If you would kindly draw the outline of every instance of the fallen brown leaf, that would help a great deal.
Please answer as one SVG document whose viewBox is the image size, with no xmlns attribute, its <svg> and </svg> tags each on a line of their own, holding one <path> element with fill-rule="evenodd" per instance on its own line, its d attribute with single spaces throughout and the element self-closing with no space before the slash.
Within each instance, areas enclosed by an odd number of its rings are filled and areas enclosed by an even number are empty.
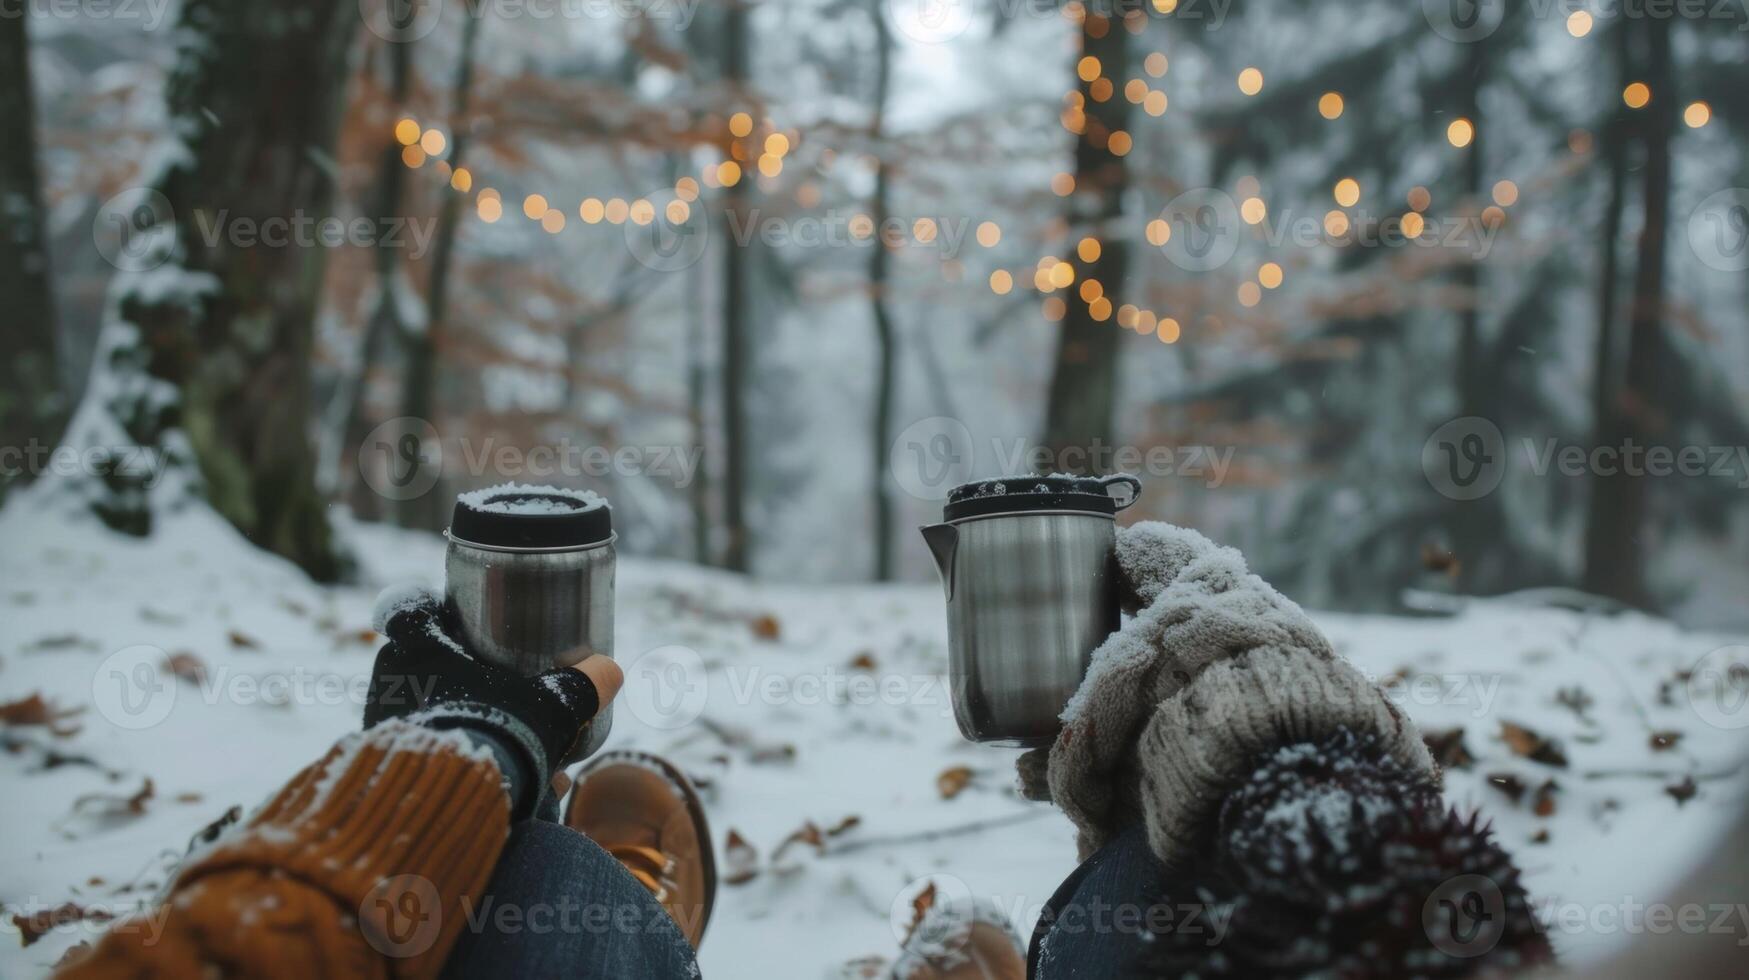
<svg viewBox="0 0 1749 980">
<path fill-rule="evenodd" d="M 166 656 L 165 667 L 179 679 L 198 685 L 204 684 L 208 676 L 206 666 L 200 658 L 191 652 L 181 651 Z"/>
<path fill-rule="evenodd" d="M 0 704 L 0 723 L 17 726 L 41 726 L 47 728 L 54 736 L 66 737 L 79 732 L 79 726 L 64 724 L 69 719 L 84 711 L 84 707 L 59 708 L 44 699 L 40 693 L 34 693 L 27 697 L 16 701 Z"/>
<path fill-rule="evenodd" d="M 1507 795 L 1515 804 L 1521 800 L 1526 790 L 1525 785 L 1517 776 L 1509 773 L 1494 773 L 1486 777 L 1487 784 Z"/>
<path fill-rule="evenodd" d="M 873 654 L 868 651 L 862 651 L 852 658 L 849 665 L 850 669 L 868 672 L 874 672 L 877 668 L 877 662 Z"/>
<path fill-rule="evenodd" d="M 67 902 L 57 907 L 38 911 L 27 916 L 14 913 L 11 917 L 12 924 L 19 930 L 23 947 L 29 947 L 54 928 L 83 921 L 106 922 L 113 918 L 113 913 L 103 909 L 87 908 L 72 902 Z"/>
<path fill-rule="evenodd" d="M 726 873 L 723 878 L 724 883 L 731 886 L 743 884 L 752 880 L 758 875 L 758 851 L 734 829 L 730 828 L 727 833 L 724 851 L 726 862 Z"/>
<path fill-rule="evenodd" d="M 1436 763 L 1445 769 L 1468 770 L 1476 761 L 1464 741 L 1464 728 L 1460 726 L 1444 731 L 1428 731 L 1423 733 L 1423 739 Z"/>
<path fill-rule="evenodd" d="M 1664 792 L 1672 797 L 1680 806 L 1696 796 L 1699 788 L 1692 776 L 1685 776 L 1681 782 L 1665 786 Z"/>
<path fill-rule="evenodd" d="M 1533 811 L 1537 817 L 1548 817 L 1554 815 L 1556 808 L 1555 795 L 1560 789 L 1559 785 L 1552 779 L 1544 782 L 1537 790 L 1533 802 Z"/>
<path fill-rule="evenodd" d="M 937 788 L 942 798 L 951 800 L 965 790 L 972 780 L 973 772 L 968 766 L 955 766 L 942 771 L 937 777 L 936 782 Z"/>
<path fill-rule="evenodd" d="M 848 815 L 825 831 L 828 836 L 838 836 L 860 825 L 862 819 L 856 815 Z"/>
<path fill-rule="evenodd" d="M 1514 754 L 1547 765 L 1565 768 L 1569 761 L 1556 743 L 1527 727 L 1506 721 L 1501 721 L 1502 738 Z"/>
<path fill-rule="evenodd" d="M 1684 735 L 1679 731 L 1669 730 L 1651 732 L 1649 743 L 1652 750 L 1662 752 L 1674 748 Z"/>
<path fill-rule="evenodd" d="M 750 627 L 755 637 L 761 640 L 770 641 L 776 641 L 780 638 L 781 630 L 781 624 L 775 616 L 770 614 L 761 614 L 753 617 L 749 622 Z"/>
<path fill-rule="evenodd" d="M 260 645 L 258 641 L 248 635 L 236 630 L 231 630 L 227 635 L 232 646 L 239 649 L 259 649 Z"/>
</svg>

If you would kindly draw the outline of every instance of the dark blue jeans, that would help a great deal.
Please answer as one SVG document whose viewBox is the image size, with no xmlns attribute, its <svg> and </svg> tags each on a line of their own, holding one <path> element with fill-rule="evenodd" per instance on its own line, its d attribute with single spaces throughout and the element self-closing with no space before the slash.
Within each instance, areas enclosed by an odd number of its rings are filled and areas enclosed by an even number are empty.
<svg viewBox="0 0 1749 980">
<path fill-rule="evenodd" d="M 655 980 L 698 976 L 694 952 L 665 910 L 616 860 L 582 834 L 547 820 L 531 819 L 516 825 L 483 896 L 463 910 L 469 920 L 443 971 L 449 978 L 626 977 Z M 1036 980 L 1111 979 L 1124 975 L 1141 942 L 1141 918 L 1162 874 L 1139 826 L 1114 839 L 1075 870 L 1053 895 L 1041 916 L 1029 950 L 1028 974 Z"/>
<path fill-rule="evenodd" d="M 463 910 L 468 919 L 462 935 L 445 966 L 444 976 L 455 978 L 528 978 L 532 977 L 645 978 L 660 980 L 698 976 L 694 953 L 670 915 L 621 864 L 584 835 L 557 823 L 534 818 L 516 824 L 483 895 Z"/>
</svg>

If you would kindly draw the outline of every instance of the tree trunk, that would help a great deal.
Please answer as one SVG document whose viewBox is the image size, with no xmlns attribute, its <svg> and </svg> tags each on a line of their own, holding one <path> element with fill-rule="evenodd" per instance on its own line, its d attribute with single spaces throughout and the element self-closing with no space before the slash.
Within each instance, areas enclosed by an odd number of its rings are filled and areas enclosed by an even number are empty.
<svg viewBox="0 0 1749 980">
<path fill-rule="evenodd" d="M 178 140 L 149 187 L 122 218 L 131 234 L 120 253 L 86 399 L 68 439 L 81 447 L 114 449 L 97 475 L 102 486 L 87 496 L 96 513 L 117 530 L 147 535 L 161 506 L 187 493 L 201 494 L 256 545 L 289 558 L 318 580 L 333 581 L 345 570 L 316 483 L 316 458 L 309 431 L 312 327 L 327 255 L 315 225 L 328 218 L 333 188 L 332 153 L 357 7 L 342 0 L 294 0 L 265 7 L 213 0 L 185 0 L 180 13 L 180 49 L 166 88 L 168 131 Z M 130 470 L 126 445 L 165 453 L 175 480 Z"/>
<path fill-rule="evenodd" d="M 346 422 L 341 446 L 349 456 L 357 451 L 369 433 L 373 421 L 364 404 L 370 378 L 389 342 L 400 339 L 409 328 L 402 314 L 401 291 L 407 288 L 398 250 L 381 241 L 374 250 L 378 297 L 365 328 L 357 371 L 346 399 Z M 385 133 L 378 164 L 378 175 L 369 213 L 382 222 L 401 214 L 406 169 L 400 141 L 391 133 Z M 383 50 L 388 63 L 388 101 L 398 119 L 407 110 L 412 78 L 412 40 L 399 42 L 386 40 Z M 382 500 L 363 480 L 353 480 L 350 500 L 354 514 L 369 521 L 380 516 Z M 388 3 L 389 16 L 411 17 L 417 8 L 412 4 Z"/>
<path fill-rule="evenodd" d="M 1643 221 L 1629 313 L 1629 338 L 1623 385 L 1613 409 L 1606 446 L 1622 451 L 1631 445 L 1641 453 L 1663 437 L 1665 427 L 1659 416 L 1662 402 L 1661 381 L 1666 353 L 1663 331 L 1664 280 L 1670 182 L 1670 145 L 1677 109 L 1667 18 L 1648 18 L 1639 23 L 1646 41 L 1646 70 L 1643 77 L 1653 96 L 1638 120 L 1644 149 L 1642 176 Z M 1644 536 L 1647 530 L 1647 485 L 1643 474 L 1624 473 L 1618 468 L 1614 474 L 1597 478 L 1593 491 L 1593 519 L 1604 531 L 1596 537 L 1596 551 L 1588 553 L 1585 585 L 1593 591 L 1644 608 L 1652 604 L 1643 576 Z"/>
<path fill-rule="evenodd" d="M 886 106 L 890 84 L 892 43 L 887 22 L 878 1 L 871 7 L 875 28 L 877 64 L 873 116 L 869 132 L 877 163 L 871 215 L 876 234 L 869 265 L 869 288 L 878 345 L 878 365 L 871 445 L 871 487 L 874 512 L 875 577 L 879 582 L 893 579 L 893 510 L 887 470 L 887 458 L 892 437 L 890 432 L 897 355 L 895 329 L 890 311 L 888 290 L 890 250 L 881 233 L 889 216 L 889 166 L 882 143 Z"/>
<path fill-rule="evenodd" d="M 442 428 L 434 417 L 440 364 L 438 356 L 447 317 L 447 304 L 455 249 L 465 195 L 446 192 L 442 198 L 432 252 L 424 324 L 403 331 L 402 338 L 406 351 L 401 416 L 429 421 L 441 435 Z M 468 128 L 475 54 L 482 16 L 465 16 L 462 39 L 451 94 L 451 166 L 462 167 L 469 140 Z M 430 492 L 402 502 L 396 515 L 402 526 L 441 529 L 447 517 L 448 503 L 440 475 Z M 418 466 L 433 465 L 429 457 L 421 455 Z"/>
<path fill-rule="evenodd" d="M 1076 262 L 1076 290 L 1087 279 L 1098 280 L 1113 310 L 1127 269 L 1127 245 L 1121 235 L 1105 238 L 1105 232 L 1121 218 L 1128 177 L 1124 157 L 1111 153 L 1108 140 L 1111 133 L 1127 129 L 1131 106 L 1120 90 L 1128 76 L 1128 33 L 1119 20 L 1093 13 L 1091 5 L 1082 22 L 1081 54 L 1099 59 L 1102 76 L 1115 89 L 1104 103 L 1094 100 L 1091 81 L 1079 83 L 1086 118 L 1075 147 L 1075 191 L 1070 197 L 1070 228 L 1087 228 L 1101 248 L 1094 262 Z M 1065 297 L 1068 309 L 1062 328 L 1047 403 L 1044 440 L 1065 469 L 1091 469 L 1091 465 L 1078 466 L 1074 453 L 1065 458 L 1065 449 L 1090 449 L 1097 443 L 1110 446 L 1114 441 L 1118 346 L 1121 332 L 1109 316 L 1096 320 L 1091 304 L 1076 291 Z"/>
<path fill-rule="evenodd" d="M 748 250 L 735 240 L 733 229 L 746 220 L 748 204 L 746 188 L 752 177 L 751 153 L 743 177 L 724 192 L 723 359 L 721 386 L 725 462 L 722 475 L 725 540 L 722 565 L 730 570 L 745 572 L 751 567 L 745 508 L 749 443 L 745 417 L 745 389 L 748 383 L 748 304 L 747 283 L 749 264 Z M 732 98 L 740 99 L 745 95 L 747 78 L 748 9 L 741 0 L 727 0 L 724 16 L 723 77 Z"/>
<path fill-rule="evenodd" d="M 1620 371 L 1616 323 L 1619 280 L 1617 241 L 1620 235 L 1626 192 L 1626 145 L 1630 121 L 1626 107 L 1619 105 L 1601 134 L 1601 148 L 1608 176 L 1608 189 L 1600 249 L 1598 327 L 1594 350 L 1592 400 L 1593 422 L 1593 448 L 1602 447 L 1613 436 Z M 1593 474 L 1584 539 L 1585 556 L 1582 587 L 1595 592 L 1607 587 L 1603 572 L 1611 544 L 1607 539 L 1616 533 L 1604 508 L 1609 493 L 1601 487 L 1601 478 Z M 1626 85 L 1630 68 L 1627 27 L 1621 23 L 1613 26 L 1618 74 Z"/>
<path fill-rule="evenodd" d="M 1481 261 L 1473 256 L 1457 268 L 1456 277 L 1464 301 L 1460 312 L 1454 385 L 1459 417 L 1485 417 L 1497 425 L 1503 420 L 1491 416 L 1484 365 L 1487 359 L 1482 331 Z M 1452 514 L 1452 550 L 1459 558 L 1456 580 L 1459 590 L 1470 590 L 1489 577 L 1484 569 L 1506 544 L 1498 540 L 1500 503 L 1491 493 L 1476 500 L 1456 502 Z M 1464 197 L 1475 204 L 1477 223 L 1487 203 L 1484 185 L 1486 144 L 1490 138 L 1483 125 L 1480 96 L 1487 72 L 1487 42 L 1477 40 L 1467 46 L 1466 64 L 1461 76 L 1458 111 L 1472 123 L 1472 138 L 1464 153 L 1462 184 Z"/>
<path fill-rule="evenodd" d="M 21 10 L 0 18 L 0 130 L 9 135 L 0 145 L 0 295 L 9 309 L 0 320 L 0 347 L 9 352 L 0 391 L 0 446 L 27 451 L 33 441 L 47 449 L 60 437 L 65 408 L 56 370 L 53 294 L 38 171 L 26 19 Z M 8 460 L 0 462 L 0 499 L 14 478 L 29 479 L 27 468 Z"/>
</svg>

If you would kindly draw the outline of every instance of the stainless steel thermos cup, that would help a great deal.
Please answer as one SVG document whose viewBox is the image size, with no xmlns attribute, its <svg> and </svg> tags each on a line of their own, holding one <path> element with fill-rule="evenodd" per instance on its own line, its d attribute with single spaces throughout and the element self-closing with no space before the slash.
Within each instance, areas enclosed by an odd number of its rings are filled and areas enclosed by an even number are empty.
<svg viewBox="0 0 1749 980">
<path fill-rule="evenodd" d="M 1059 731 L 1061 711 L 1086 674 L 1093 650 L 1118 628 L 1120 620 L 1115 559 L 1115 514 L 1135 502 L 1141 483 L 1130 475 L 1100 478 L 1062 476 L 1002 478 L 964 485 L 949 492 L 942 523 L 920 528 L 937 564 L 946 594 L 950 677 L 954 712 L 962 734 L 971 741 L 1016 746 L 1048 745 Z"/>
<path fill-rule="evenodd" d="M 459 496 L 446 537 L 446 596 L 469 650 L 486 660 L 529 676 L 578 662 L 592 654 L 613 655 L 614 630 L 615 552 L 610 508 L 604 499 L 592 493 L 545 487 L 509 485 Z M 611 705 L 594 719 L 575 760 L 599 750 L 612 728 Z"/>
</svg>

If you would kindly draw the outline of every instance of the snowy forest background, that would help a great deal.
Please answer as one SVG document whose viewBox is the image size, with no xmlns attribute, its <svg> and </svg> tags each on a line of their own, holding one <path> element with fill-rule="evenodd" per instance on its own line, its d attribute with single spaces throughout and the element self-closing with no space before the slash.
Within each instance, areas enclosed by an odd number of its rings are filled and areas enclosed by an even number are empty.
<svg viewBox="0 0 1749 980">
<path fill-rule="evenodd" d="M 951 464 L 962 477 L 1028 469 L 1006 446 L 1043 446 L 1054 468 L 1081 468 L 1067 446 L 1156 451 L 1139 514 L 1185 523 L 1242 548 L 1258 570 L 1304 602 L 1330 608 L 1398 609 L 1407 589 L 1478 593 L 1568 585 L 1706 625 L 1743 622 L 1749 548 L 1746 258 L 1744 10 L 1707 4 L 1653 17 L 1636 5 L 1134 1 L 1107 8 L 1037 2 L 505 3 L 298 2 L 266 12 L 216 0 L 137 1 L 4 16 L 7 390 L 0 406 L 7 445 L 68 443 L 97 452 L 67 494 L 130 534 L 185 494 L 203 495 L 251 538 L 326 581 L 355 566 L 329 528 L 346 516 L 440 529 L 453 491 L 539 473 L 480 461 L 497 447 L 596 448 L 595 462 L 536 481 L 589 485 L 612 498 L 626 549 L 796 580 L 925 578 L 930 566 L 912 528 L 938 515 L 939 493 L 904 471 Z M 1430 436 L 1459 417 L 1486 418 L 1505 438 L 1504 484 L 1476 501 L 1437 491 Z M 1549 445 L 1693 447 L 1707 458 L 1705 475 L 1638 479 L 1534 466 Z M 238 237 L 270 219 L 331 216 L 368 230 L 349 241 L 270 247 Z M 124 445 L 164 451 L 168 475 L 102 457 Z M 661 460 L 703 459 L 694 475 Z"/>
<path fill-rule="evenodd" d="M 703 791 L 728 884 L 702 956 L 706 974 L 805 976 L 880 976 L 926 883 L 998 901 L 1022 931 L 1075 862 L 1068 821 L 1014 795 L 1011 751 L 964 742 L 940 693 L 948 667 L 940 588 L 918 534 L 956 480 L 1036 469 L 1137 470 L 1145 493 L 1122 517 L 1171 519 L 1238 547 L 1415 720 L 1444 769 L 1452 805 L 1481 811 L 1519 863 L 1566 963 L 1596 963 L 1638 936 L 1608 914 L 1673 893 L 1740 903 L 1749 707 L 1749 323 L 1749 13 L 1732 3 L 1211 0 L 466 0 L 0 0 L 0 782 L 9 790 L 0 825 L 0 974 L 38 975 L 161 887 L 195 832 L 264 796 L 359 723 L 355 692 L 377 648 L 369 611 L 379 587 L 441 576 L 447 506 L 457 491 L 508 480 L 587 487 L 611 498 L 619 537 L 616 646 L 629 677 L 610 744 L 669 756 Z M 704 692 L 685 725 L 646 710 L 674 663 Z M 899 703 L 814 695 L 845 677 L 902 681 Z M 1626 446 L 1663 454 L 1675 474 L 1609 472 Z"/>
</svg>

